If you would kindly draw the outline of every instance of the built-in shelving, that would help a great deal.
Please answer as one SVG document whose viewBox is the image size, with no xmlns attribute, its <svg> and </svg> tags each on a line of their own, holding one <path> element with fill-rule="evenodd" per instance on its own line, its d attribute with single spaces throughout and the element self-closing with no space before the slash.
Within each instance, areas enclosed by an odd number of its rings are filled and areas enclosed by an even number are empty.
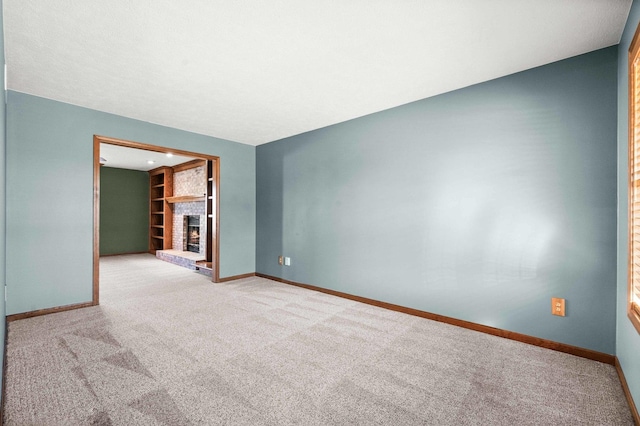
<svg viewBox="0 0 640 426">
<path fill-rule="evenodd" d="M 150 183 L 150 191 L 149 198 L 150 202 L 149 239 L 149 251 L 154 254 L 156 250 L 172 249 L 172 239 L 173 221 L 172 210 L 168 199 L 172 197 L 173 193 L 173 170 L 169 167 L 161 167 L 149 171 Z"/>
</svg>

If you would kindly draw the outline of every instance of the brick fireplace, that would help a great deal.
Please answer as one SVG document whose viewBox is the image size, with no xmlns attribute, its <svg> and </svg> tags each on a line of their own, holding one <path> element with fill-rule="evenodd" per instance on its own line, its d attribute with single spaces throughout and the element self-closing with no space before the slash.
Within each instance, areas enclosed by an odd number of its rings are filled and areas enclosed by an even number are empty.
<svg viewBox="0 0 640 426">
<path fill-rule="evenodd" d="M 173 250 L 188 251 L 205 255 L 206 249 L 206 211 L 205 201 L 190 201 L 188 202 L 181 202 L 173 204 Z M 174 173 L 173 179 L 174 187 L 173 196 L 194 195 L 204 195 L 206 192 L 206 172 L 205 167 L 201 166 Z M 188 218 L 192 218 L 192 222 L 198 221 L 198 235 L 203 237 L 198 239 L 198 243 L 193 243 L 189 248 L 188 237 L 189 231 Z"/>
</svg>

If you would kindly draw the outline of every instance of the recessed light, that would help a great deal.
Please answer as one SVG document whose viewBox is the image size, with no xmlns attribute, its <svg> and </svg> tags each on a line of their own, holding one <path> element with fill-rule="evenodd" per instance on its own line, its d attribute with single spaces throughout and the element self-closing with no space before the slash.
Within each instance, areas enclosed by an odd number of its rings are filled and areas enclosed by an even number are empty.
<svg viewBox="0 0 640 426">
<path fill-rule="evenodd" d="M 148 160 L 147 163 L 149 164 L 153 164 L 156 162 L 152 160 Z"/>
<path fill-rule="evenodd" d="M 174 156 L 173 155 L 172 153 L 166 153 L 166 156 L 170 158 Z"/>
</svg>

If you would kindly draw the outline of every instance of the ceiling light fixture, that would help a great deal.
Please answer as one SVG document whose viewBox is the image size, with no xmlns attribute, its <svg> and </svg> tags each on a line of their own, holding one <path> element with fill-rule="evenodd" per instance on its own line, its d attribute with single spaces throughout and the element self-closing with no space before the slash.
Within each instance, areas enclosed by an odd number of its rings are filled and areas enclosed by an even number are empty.
<svg viewBox="0 0 640 426">
<path fill-rule="evenodd" d="M 152 160 L 148 160 L 147 163 L 149 164 L 153 164 L 156 162 Z"/>
<path fill-rule="evenodd" d="M 170 158 L 174 156 L 173 155 L 172 153 L 166 153 L 166 156 Z"/>
</svg>

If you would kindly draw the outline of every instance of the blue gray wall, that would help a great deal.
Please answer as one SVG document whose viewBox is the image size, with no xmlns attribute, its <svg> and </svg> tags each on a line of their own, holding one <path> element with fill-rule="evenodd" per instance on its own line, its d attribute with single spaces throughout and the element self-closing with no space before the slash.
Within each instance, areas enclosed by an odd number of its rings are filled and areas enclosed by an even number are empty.
<svg viewBox="0 0 640 426">
<path fill-rule="evenodd" d="M 0 0 L 0 81 L 2 85 L 0 104 L 0 344 L 4 346 L 6 318 L 6 309 L 4 297 L 1 292 L 3 291 L 6 284 L 6 212 L 6 138 L 6 93 L 4 89 L 4 82 L 5 74 L 4 67 L 5 61 L 4 57 L 3 18 L 2 12 L 3 10 L 2 0 Z M 0 351 L 0 365 L 3 365 L 4 353 L 4 349 Z M 2 383 L 3 377 L 0 373 L 0 390 L 2 387 Z"/>
<path fill-rule="evenodd" d="M 11 314 L 90 301 L 92 296 L 93 180 L 93 138 L 96 134 L 211 155 L 220 156 L 220 277 L 254 272 L 255 265 L 255 147 L 164 127 L 20 93 L 9 91 L 7 110 L 7 247 L 7 314 Z"/>
<path fill-rule="evenodd" d="M 613 354 L 615 350 L 616 292 L 616 46 L 257 147 L 257 272 Z M 551 316 L 551 297 L 567 298 L 567 317 Z M 277 257 L 281 254 L 292 258 L 291 267 L 278 266 Z"/>
<path fill-rule="evenodd" d="M 640 408 L 640 335 L 631 324 L 627 316 L 628 262 L 628 121 L 628 50 L 637 26 L 640 22 L 640 4 L 636 1 L 632 6 L 622 38 L 618 48 L 618 152 L 618 227 L 617 234 L 618 238 L 617 251 L 617 319 L 616 354 L 623 370 L 631 393 L 638 408 Z"/>
</svg>

